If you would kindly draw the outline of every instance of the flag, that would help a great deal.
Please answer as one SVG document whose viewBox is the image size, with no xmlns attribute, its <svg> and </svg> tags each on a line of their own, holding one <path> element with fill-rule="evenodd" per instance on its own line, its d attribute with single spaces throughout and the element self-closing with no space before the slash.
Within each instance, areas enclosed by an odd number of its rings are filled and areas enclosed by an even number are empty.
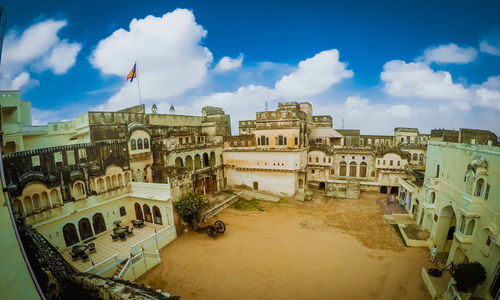
<svg viewBox="0 0 500 300">
<path fill-rule="evenodd" d="M 138 77 L 137 76 L 136 67 L 136 63 L 135 63 L 132 69 L 129 73 L 126 78 L 126 81 L 130 80 L 130 82 L 132 82 L 134 78 Z"/>
</svg>

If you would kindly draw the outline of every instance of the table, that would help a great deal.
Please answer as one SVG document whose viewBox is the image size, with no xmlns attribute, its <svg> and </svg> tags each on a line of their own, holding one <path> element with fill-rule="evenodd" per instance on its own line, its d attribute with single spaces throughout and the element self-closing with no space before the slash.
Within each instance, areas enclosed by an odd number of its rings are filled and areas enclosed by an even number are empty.
<svg viewBox="0 0 500 300">
<path fill-rule="evenodd" d="M 88 246 L 86 245 L 78 245 L 73 247 L 73 252 L 79 254 L 83 252 L 88 249 Z"/>
<path fill-rule="evenodd" d="M 132 220 L 132 224 L 137 227 L 140 227 L 144 225 L 144 221 L 142 220 Z"/>
<path fill-rule="evenodd" d="M 114 221 L 113 223 L 116 227 L 120 227 L 121 221 L 122 220 L 116 220 L 118 221 Z"/>
<path fill-rule="evenodd" d="M 113 230 L 115 234 L 119 234 L 117 235 L 124 233 L 126 233 L 128 230 L 128 228 L 124 227 L 119 227 L 117 228 L 116 228 Z"/>
</svg>

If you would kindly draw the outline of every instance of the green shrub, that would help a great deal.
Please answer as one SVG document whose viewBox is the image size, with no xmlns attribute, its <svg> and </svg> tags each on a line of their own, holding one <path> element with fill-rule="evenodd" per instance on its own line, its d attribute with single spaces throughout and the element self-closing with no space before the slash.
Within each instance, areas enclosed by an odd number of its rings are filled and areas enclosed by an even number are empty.
<svg viewBox="0 0 500 300">
<path fill-rule="evenodd" d="M 460 291 L 466 291 L 474 289 L 478 284 L 482 284 L 486 279 L 486 272 L 483 266 L 478 262 L 473 262 L 466 264 L 462 263 L 457 265 L 453 277 L 455 279 L 457 288 Z"/>
<path fill-rule="evenodd" d="M 201 220 L 202 213 L 206 205 L 201 196 L 195 193 L 190 192 L 182 195 L 177 202 L 174 203 L 174 207 L 177 212 L 183 220 L 183 221 L 187 223 L 190 228 L 194 228 Z"/>
</svg>

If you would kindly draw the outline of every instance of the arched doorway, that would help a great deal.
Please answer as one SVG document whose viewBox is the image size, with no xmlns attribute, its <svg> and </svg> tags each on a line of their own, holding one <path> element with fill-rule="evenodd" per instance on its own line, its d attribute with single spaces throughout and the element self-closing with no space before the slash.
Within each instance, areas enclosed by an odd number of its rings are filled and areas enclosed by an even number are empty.
<svg viewBox="0 0 500 300">
<path fill-rule="evenodd" d="M 203 166 L 204 168 L 209 166 L 210 165 L 209 158 L 208 154 L 207 153 L 203 153 Z"/>
<path fill-rule="evenodd" d="M 437 244 L 438 248 L 438 252 L 444 252 L 449 253 L 453 240 L 455 230 L 457 224 L 455 214 L 453 209 L 450 204 L 441 210 L 437 223 L 437 227 L 435 236 L 435 240 Z"/>
<path fill-rule="evenodd" d="M 152 216 L 150 208 L 147 204 L 144 204 L 143 206 L 145 221 L 148 222 L 152 222 Z"/>
<path fill-rule="evenodd" d="M 387 194 L 387 186 L 381 186 L 380 189 L 380 193 L 385 194 Z"/>
<path fill-rule="evenodd" d="M 22 215 L 26 215 L 26 213 L 25 213 L 20 199 L 14 199 L 13 203 L 13 207 L 12 208 L 14 213 L 18 213 Z"/>
<path fill-rule="evenodd" d="M 184 167 L 183 161 L 181 157 L 177 157 L 175 160 L 175 166 L 179 168 L 182 167 Z"/>
<path fill-rule="evenodd" d="M 367 177 L 367 166 L 366 162 L 361 162 L 360 165 L 360 174 L 359 176 L 364 178 Z"/>
<path fill-rule="evenodd" d="M 215 166 L 216 164 L 216 157 L 214 152 L 211 152 L 210 155 L 210 166 Z"/>
<path fill-rule="evenodd" d="M 34 204 L 35 210 L 39 210 L 41 209 L 41 205 L 40 196 L 38 194 L 34 194 L 32 200 L 33 198 L 33 202 Z"/>
<path fill-rule="evenodd" d="M 154 223 L 162 225 L 162 218 L 160 210 L 157 206 L 153 206 Z"/>
<path fill-rule="evenodd" d="M 90 222 L 88 218 L 82 218 L 79 222 L 78 224 L 80 236 L 82 240 L 84 240 L 92 236 L 93 236 L 93 234 Z"/>
<path fill-rule="evenodd" d="M 351 162 L 349 166 L 350 166 L 349 171 L 349 177 L 357 177 L 357 163 L 353 161 L 354 162 Z"/>
<path fill-rule="evenodd" d="M 201 159 L 199 154 L 197 154 L 195 155 L 194 164 L 194 169 L 196 170 L 201 168 Z"/>
<path fill-rule="evenodd" d="M 63 230 L 63 234 L 65 242 L 68 247 L 79 242 L 80 241 L 77 233 L 75 225 L 71 223 L 68 223 L 64 225 Z"/>
<path fill-rule="evenodd" d="M 193 169 L 193 160 L 191 156 L 189 154 L 187 157 L 186 155 L 185 162 L 185 167 L 188 168 Z"/>
<path fill-rule="evenodd" d="M 392 188 L 391 186 L 390 193 L 391 194 L 395 194 L 396 196 L 399 192 L 399 187 L 395 186 L 393 186 Z"/>
<path fill-rule="evenodd" d="M 319 184 L 319 188 L 317 189 L 321 190 L 325 190 L 325 186 L 326 186 L 325 182 L 320 182 Z"/>
<path fill-rule="evenodd" d="M 107 176 L 106 179 L 106 189 L 109 191 L 112 189 L 111 180 L 109 176 Z"/>
<path fill-rule="evenodd" d="M 42 209 L 46 209 L 50 207 L 48 196 L 48 193 L 44 191 L 43 193 L 42 191 L 41 198 L 41 205 Z"/>
<path fill-rule="evenodd" d="M 79 200 L 85 198 L 85 193 L 84 186 L 82 182 L 79 181 L 75 183 L 73 187 L 73 196 L 75 200 Z"/>
<path fill-rule="evenodd" d="M 96 213 L 93 217 L 93 225 L 94 231 L 96 235 L 102 232 L 106 231 L 106 226 L 105 221 L 102 214 L 100 213 Z"/>
<path fill-rule="evenodd" d="M 104 193 L 106 189 L 105 190 L 105 186 L 103 178 L 98 178 L 97 183 L 97 191 L 99 194 Z"/>
<path fill-rule="evenodd" d="M 58 191 L 56 189 L 52 189 L 50 193 L 50 200 L 53 207 L 56 207 L 59 203 L 59 198 Z"/>
<path fill-rule="evenodd" d="M 140 204 L 136 203 L 135 202 L 134 207 L 137 221 L 138 220 L 144 220 L 144 219 L 142 211 Z"/>
</svg>

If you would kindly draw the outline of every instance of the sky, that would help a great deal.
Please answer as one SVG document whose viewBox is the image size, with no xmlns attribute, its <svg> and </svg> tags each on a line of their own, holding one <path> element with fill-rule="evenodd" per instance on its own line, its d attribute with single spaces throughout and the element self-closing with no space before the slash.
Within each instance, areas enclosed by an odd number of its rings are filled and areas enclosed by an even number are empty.
<svg viewBox="0 0 500 300">
<path fill-rule="evenodd" d="M 395 127 L 418 127 L 424 134 L 435 128 L 476 128 L 490 130 L 500 136 L 500 7 L 500 2 L 496 1 L 248 1 L 18 1 L 9 0 L 1 4 L 6 8 L 8 16 L 0 69 L 0 89 L 19 89 L 23 100 L 31 101 L 34 125 L 70 119 L 87 111 L 113 111 L 143 103 L 149 112 L 152 104 L 158 105 L 158 113 L 168 113 L 170 105 L 174 105 L 176 114 L 200 115 L 202 106 L 210 105 L 222 107 L 231 117 L 233 134 L 237 134 L 238 120 L 255 119 L 255 112 L 275 109 L 278 103 L 286 101 L 311 102 L 314 115 L 332 115 L 335 128 L 352 128 L 360 129 L 362 134 L 392 134 Z M 130 82 L 124 80 L 136 62 L 139 77 Z"/>
</svg>

